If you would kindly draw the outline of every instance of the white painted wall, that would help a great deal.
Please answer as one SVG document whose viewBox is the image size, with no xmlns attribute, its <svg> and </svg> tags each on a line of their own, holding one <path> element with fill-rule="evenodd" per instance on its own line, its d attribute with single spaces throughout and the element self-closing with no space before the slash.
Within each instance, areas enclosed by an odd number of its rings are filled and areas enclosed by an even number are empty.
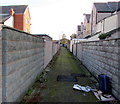
<svg viewBox="0 0 120 104">
<path fill-rule="evenodd" d="M 120 28 L 120 12 L 117 13 L 104 19 L 97 23 L 96 28 L 97 28 L 96 33 L 99 32 L 101 32 L 98 34 L 88 39 L 90 41 L 99 40 L 99 38 L 98 37 L 100 33 L 104 33 L 106 33 L 118 28 L 119 26 Z M 114 36 L 115 38 L 115 35 Z M 116 34 L 116 36 L 117 36 L 117 35 Z"/>
<path fill-rule="evenodd" d="M 117 16 L 118 23 L 118 27 L 120 27 L 120 11 L 117 13 L 118 17 Z"/>
<path fill-rule="evenodd" d="M 88 39 L 74 39 L 70 40 L 70 52 L 72 52 L 73 44 L 83 42 L 88 41 Z"/>
<path fill-rule="evenodd" d="M 102 32 L 102 21 L 101 21 L 97 23 L 96 28 L 97 28 L 96 32 Z"/>
<path fill-rule="evenodd" d="M 106 33 L 113 30 L 117 28 L 118 21 L 117 20 L 117 15 L 118 14 L 114 15 L 105 19 L 104 22 L 105 20 L 104 29 L 104 33 Z"/>
<path fill-rule="evenodd" d="M 14 27 L 14 17 L 12 16 L 4 22 L 4 25 L 12 27 Z"/>
<path fill-rule="evenodd" d="M 98 22 L 96 26 L 97 28 L 96 32 L 100 32 L 101 30 L 101 33 L 106 33 L 111 31 L 117 28 L 118 28 L 118 14 L 115 14 L 111 16 L 102 20 L 99 22 Z"/>
<path fill-rule="evenodd" d="M 95 41 L 99 40 L 98 36 L 99 38 L 99 34 L 98 34 L 96 35 L 95 35 L 88 39 L 88 41 Z"/>
</svg>

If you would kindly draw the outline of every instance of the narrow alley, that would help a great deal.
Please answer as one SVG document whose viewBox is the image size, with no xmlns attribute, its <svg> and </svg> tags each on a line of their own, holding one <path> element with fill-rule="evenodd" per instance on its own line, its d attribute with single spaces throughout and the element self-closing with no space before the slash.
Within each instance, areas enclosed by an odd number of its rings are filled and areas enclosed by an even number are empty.
<svg viewBox="0 0 120 104">
<path fill-rule="evenodd" d="M 26 0 L 5 0 L 0 0 L 2 2 L 0 6 L 0 103 L 14 103 L 26 104 L 34 102 L 35 103 L 47 103 L 45 104 L 54 103 L 66 103 L 71 104 L 90 103 L 101 103 L 120 104 L 120 0 L 89 0 L 91 1 L 85 0 L 81 1 L 77 0 Z"/>
<path fill-rule="evenodd" d="M 94 102 L 98 101 L 97 99 L 91 91 L 90 92 L 86 92 L 82 91 L 74 90 L 73 87 L 74 84 L 78 84 L 84 86 L 88 86 L 95 87 L 94 84 L 95 86 L 94 82 L 97 82 L 94 77 L 92 77 L 90 73 L 89 73 L 85 67 L 80 64 L 79 60 L 75 59 L 74 57 L 66 48 L 62 47 L 58 54 L 53 60 L 51 63 L 39 77 L 37 81 L 36 82 L 28 92 L 29 93 L 30 91 L 30 94 L 26 94 L 26 95 L 23 99 L 23 103 L 24 101 L 29 102 Z M 58 81 L 57 79 L 58 75 L 70 75 L 74 73 L 82 75 L 81 77 L 77 77 L 78 81 L 79 82 L 69 81 Z M 43 78 L 44 80 L 41 84 L 41 82 L 40 78 Z"/>
</svg>

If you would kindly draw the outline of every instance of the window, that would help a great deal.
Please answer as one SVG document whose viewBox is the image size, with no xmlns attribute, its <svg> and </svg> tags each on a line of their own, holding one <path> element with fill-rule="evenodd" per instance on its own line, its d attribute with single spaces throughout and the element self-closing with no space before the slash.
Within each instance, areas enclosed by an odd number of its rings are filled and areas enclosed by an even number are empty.
<svg viewBox="0 0 120 104">
<path fill-rule="evenodd" d="M 28 24 L 28 20 L 26 18 L 26 24 Z"/>
</svg>

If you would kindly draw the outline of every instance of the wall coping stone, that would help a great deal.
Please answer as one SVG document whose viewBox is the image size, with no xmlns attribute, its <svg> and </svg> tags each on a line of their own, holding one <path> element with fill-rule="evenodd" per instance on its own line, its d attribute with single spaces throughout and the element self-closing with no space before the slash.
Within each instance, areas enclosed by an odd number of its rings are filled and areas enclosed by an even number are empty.
<svg viewBox="0 0 120 104">
<path fill-rule="evenodd" d="M 35 36 L 35 35 L 25 32 L 21 30 L 19 30 L 15 28 L 10 27 L 5 25 L 2 25 L 2 28 L 10 29 L 18 32 L 23 33 L 27 35 L 29 35 L 33 37 L 40 38 Z M 42 36 L 41 39 L 43 39 Z"/>
<path fill-rule="evenodd" d="M 115 41 L 120 40 L 120 38 L 113 38 L 115 39 L 111 39 L 101 40 L 92 41 L 88 41 L 77 43 L 75 44 L 87 43 L 100 42 L 108 41 L 117 40 Z"/>
</svg>

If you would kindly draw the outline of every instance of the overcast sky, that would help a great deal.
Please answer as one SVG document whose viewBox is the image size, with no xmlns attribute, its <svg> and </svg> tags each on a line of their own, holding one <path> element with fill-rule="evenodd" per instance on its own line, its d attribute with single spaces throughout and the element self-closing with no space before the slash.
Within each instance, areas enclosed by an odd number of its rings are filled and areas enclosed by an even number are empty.
<svg viewBox="0 0 120 104">
<path fill-rule="evenodd" d="M 83 23 L 84 18 L 83 14 L 86 13 L 91 13 L 93 2 L 99 2 L 116 1 L 120 1 L 118 0 L 0 0 L 0 5 L 29 5 L 30 12 L 31 18 L 31 33 L 36 34 L 48 34 L 54 39 L 59 39 L 63 33 L 67 35 L 67 37 L 68 39 L 71 34 L 76 33 L 77 27 L 78 24 L 79 26 L 82 21 Z"/>
</svg>

